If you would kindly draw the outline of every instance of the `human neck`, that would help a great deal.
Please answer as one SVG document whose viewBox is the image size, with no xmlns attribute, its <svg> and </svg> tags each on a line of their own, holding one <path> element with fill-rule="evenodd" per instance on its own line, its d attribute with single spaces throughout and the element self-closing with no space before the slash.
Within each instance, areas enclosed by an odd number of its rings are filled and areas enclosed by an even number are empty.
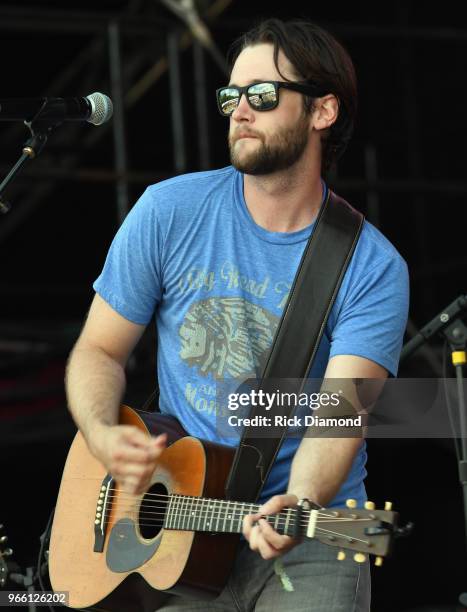
<svg viewBox="0 0 467 612">
<path fill-rule="evenodd" d="M 244 175 L 244 196 L 247 207 L 255 223 L 268 231 L 277 232 L 291 232 L 298 231 L 311 224 L 319 212 L 323 196 L 323 189 L 319 169 L 310 168 L 306 173 L 301 168 L 295 168 L 265 176 Z"/>
</svg>

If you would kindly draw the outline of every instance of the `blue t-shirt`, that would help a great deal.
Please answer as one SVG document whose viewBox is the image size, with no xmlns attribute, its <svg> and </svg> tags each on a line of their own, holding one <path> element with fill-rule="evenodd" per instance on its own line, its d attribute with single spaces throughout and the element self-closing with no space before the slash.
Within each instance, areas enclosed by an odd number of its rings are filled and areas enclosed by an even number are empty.
<svg viewBox="0 0 467 612">
<path fill-rule="evenodd" d="M 220 409 L 218 388 L 232 384 L 237 388 L 243 380 L 260 375 L 300 260 L 314 224 L 295 232 L 271 232 L 257 225 L 249 213 L 243 194 L 243 175 L 231 167 L 218 170 L 184 175 L 150 186 L 131 210 L 114 239 L 101 274 L 94 284 L 94 289 L 118 314 L 135 323 L 147 324 L 155 312 L 158 338 L 157 360 L 161 411 L 175 416 L 190 435 L 232 445 L 239 443 L 231 437 L 223 439 L 216 425 L 216 414 Z M 346 354 L 357 355 L 374 361 L 396 376 L 408 308 L 408 276 L 406 263 L 387 239 L 366 221 L 330 316 L 309 377 L 322 378 L 330 356 Z M 261 501 L 287 490 L 291 462 L 300 441 L 294 436 L 285 439 L 262 492 Z M 342 505 L 349 496 L 362 504 L 366 497 L 363 481 L 366 475 L 366 448 L 363 444 L 353 463 L 349 476 L 331 505 Z"/>
</svg>

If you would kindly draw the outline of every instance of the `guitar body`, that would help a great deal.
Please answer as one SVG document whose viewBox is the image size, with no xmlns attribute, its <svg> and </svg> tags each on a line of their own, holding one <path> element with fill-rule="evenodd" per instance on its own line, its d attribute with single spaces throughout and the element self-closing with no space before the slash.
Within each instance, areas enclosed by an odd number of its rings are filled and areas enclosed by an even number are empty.
<svg viewBox="0 0 467 612">
<path fill-rule="evenodd" d="M 82 436 L 78 431 L 69 451 L 62 478 L 51 535 L 49 558 L 50 579 L 54 591 L 69 591 L 69 606 L 73 608 L 92 608 L 97 610 L 151 612 L 162 606 L 169 593 L 204 598 L 215 598 L 225 586 L 234 560 L 239 538 L 236 534 L 218 534 L 164 528 L 154 509 L 154 500 L 159 502 L 159 515 L 163 517 L 169 495 L 176 494 L 220 499 L 224 498 L 224 485 L 233 459 L 234 449 L 188 436 L 176 420 L 164 415 L 149 413 L 138 413 L 123 405 L 120 414 L 120 423 L 136 426 L 149 434 L 168 433 L 168 446 L 159 459 L 148 494 L 141 496 L 130 496 L 120 491 L 115 483 L 109 479 L 103 467 L 90 453 Z M 102 529 L 102 519 L 99 514 L 99 498 L 104 505 L 106 521 L 99 538 L 99 522 Z"/>
</svg>

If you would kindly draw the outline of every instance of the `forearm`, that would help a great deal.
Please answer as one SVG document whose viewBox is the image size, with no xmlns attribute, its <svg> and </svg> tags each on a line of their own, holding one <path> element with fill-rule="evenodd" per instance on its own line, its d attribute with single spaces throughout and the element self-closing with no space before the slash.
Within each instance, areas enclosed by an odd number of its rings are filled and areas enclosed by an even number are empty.
<svg viewBox="0 0 467 612">
<path fill-rule="evenodd" d="M 67 367 L 65 383 L 69 409 L 77 426 L 89 444 L 92 437 L 92 433 L 104 427 L 114 425 L 118 422 L 118 411 L 125 388 L 126 382 L 124 368 L 104 351 L 96 347 L 81 346 L 78 344 L 71 353 Z"/>
<path fill-rule="evenodd" d="M 299 499 L 307 498 L 323 506 L 327 505 L 335 496 L 348 475 L 354 458 L 362 442 L 362 438 L 338 438 L 304 437 L 295 455 L 292 465 L 287 492 L 296 495 Z"/>
<path fill-rule="evenodd" d="M 348 432 L 349 438 L 318 435 L 318 429 L 311 427 L 302 439 L 293 461 L 289 480 L 288 493 L 293 493 L 299 498 L 307 498 L 324 506 L 328 505 L 336 495 L 349 474 L 353 461 L 361 446 L 365 430 L 357 427 Z M 343 355 L 332 358 L 328 365 L 321 391 L 331 395 L 337 393 L 340 401 L 336 406 L 328 402 L 320 406 L 317 415 L 324 417 L 343 417 L 361 415 L 366 415 L 382 390 L 387 374 L 386 370 L 370 361 L 360 357 Z M 368 379 L 368 385 L 363 383 Z"/>
</svg>

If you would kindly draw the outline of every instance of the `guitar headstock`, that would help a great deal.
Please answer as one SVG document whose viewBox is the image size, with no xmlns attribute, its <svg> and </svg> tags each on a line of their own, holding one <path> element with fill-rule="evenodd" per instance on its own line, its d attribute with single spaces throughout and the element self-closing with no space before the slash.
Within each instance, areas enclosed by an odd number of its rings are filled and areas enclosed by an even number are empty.
<svg viewBox="0 0 467 612">
<path fill-rule="evenodd" d="M 383 557 L 389 554 L 393 539 L 396 533 L 397 527 L 398 514 L 392 511 L 392 502 L 386 502 L 383 510 L 376 510 L 374 502 L 366 502 L 364 509 L 357 508 L 355 500 L 347 500 L 345 508 L 320 509 L 314 522 L 314 537 L 327 545 L 335 546 L 341 549 L 337 556 L 338 560 L 346 559 L 346 554 L 343 549 L 354 551 L 353 559 L 357 562 L 364 562 L 369 554 L 376 556 L 375 565 L 382 566 Z"/>
<path fill-rule="evenodd" d="M 3 530 L 3 525 L 0 525 L 0 584 L 0 588 L 3 588 L 5 586 L 8 576 L 8 566 L 6 561 L 6 557 L 11 556 L 14 551 L 10 548 L 5 546 L 6 542 L 8 541 L 8 537 L 6 535 L 2 535 L 1 533 Z"/>
</svg>

